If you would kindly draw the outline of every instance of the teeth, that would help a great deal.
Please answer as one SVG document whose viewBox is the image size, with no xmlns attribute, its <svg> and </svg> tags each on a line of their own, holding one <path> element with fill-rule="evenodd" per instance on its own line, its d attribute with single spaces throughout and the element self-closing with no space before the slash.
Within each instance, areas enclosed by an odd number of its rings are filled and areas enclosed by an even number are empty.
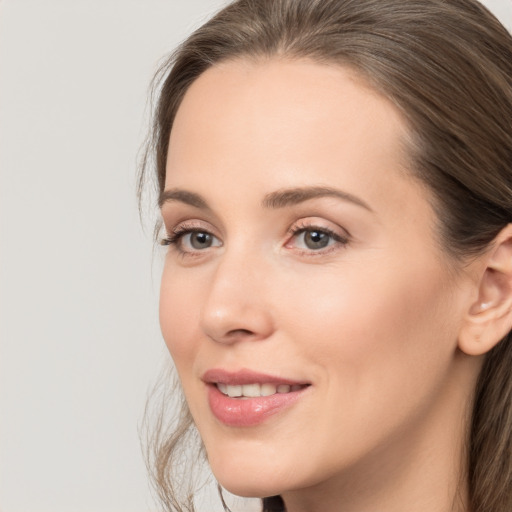
<svg viewBox="0 0 512 512">
<path fill-rule="evenodd" d="M 233 397 L 237 397 L 242 396 L 242 386 L 238 385 L 228 385 L 227 388 L 227 392 L 228 396 Z"/>
<path fill-rule="evenodd" d="M 261 387 L 261 396 L 270 396 L 276 393 L 277 390 L 275 385 L 271 384 L 262 384 Z"/>
<path fill-rule="evenodd" d="M 258 384 L 247 384 L 242 386 L 242 395 L 246 397 L 257 397 L 261 396 L 261 386 Z"/>
<path fill-rule="evenodd" d="M 305 386 L 301 385 L 293 385 L 293 386 L 282 384 L 277 386 L 269 383 L 263 384 L 253 383 L 255 384 L 233 385 L 228 385 L 224 383 L 217 383 L 217 388 L 224 394 L 232 398 L 245 397 L 249 398 L 270 396 L 279 393 L 287 393 L 301 390 Z"/>
</svg>

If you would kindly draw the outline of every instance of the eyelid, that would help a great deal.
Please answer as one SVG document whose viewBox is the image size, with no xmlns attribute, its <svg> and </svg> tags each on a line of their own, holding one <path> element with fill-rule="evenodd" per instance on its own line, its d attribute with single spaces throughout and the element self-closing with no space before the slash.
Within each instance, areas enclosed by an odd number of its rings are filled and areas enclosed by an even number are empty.
<svg viewBox="0 0 512 512">
<path fill-rule="evenodd" d="M 221 243 L 210 246 L 213 247 L 218 247 L 222 245 L 222 242 L 215 229 L 207 222 L 195 219 L 179 222 L 171 229 L 166 229 L 166 236 L 160 239 L 160 245 L 169 246 L 177 250 L 180 254 L 185 256 L 192 255 L 197 255 L 206 251 L 206 248 L 202 250 L 184 249 L 181 243 L 182 239 L 189 234 L 196 232 L 203 232 L 209 234 Z"/>
<path fill-rule="evenodd" d="M 315 217 L 298 219 L 286 231 L 287 238 L 284 247 L 288 249 L 292 249 L 297 253 L 309 256 L 320 256 L 336 250 L 343 249 L 351 240 L 351 236 L 346 229 L 325 219 Z M 201 256 L 209 252 L 209 249 L 221 247 L 223 242 L 217 231 L 209 222 L 197 219 L 192 219 L 179 222 L 171 229 L 166 229 L 167 236 L 160 240 L 161 245 L 169 246 L 182 256 Z M 318 248 L 298 247 L 295 242 L 302 233 L 316 231 L 314 230 L 327 234 L 330 238 L 328 245 L 324 247 Z M 184 246 L 183 239 L 190 234 L 196 232 L 203 232 L 209 234 L 219 242 L 203 248 L 192 248 Z"/>
<path fill-rule="evenodd" d="M 302 254 L 309 256 L 317 256 L 324 255 L 329 252 L 344 248 L 351 240 L 351 236 L 346 229 L 339 227 L 331 227 L 333 223 L 317 218 L 302 219 L 293 224 L 287 231 L 290 238 L 286 242 L 285 247 L 292 249 L 291 241 L 303 233 L 310 231 L 319 231 L 328 234 L 334 242 L 321 249 L 313 249 L 295 248 Z"/>
<path fill-rule="evenodd" d="M 169 229 L 166 227 L 165 231 L 167 235 L 171 236 L 188 230 L 191 231 L 199 231 L 201 230 L 210 233 L 218 238 L 217 230 L 208 222 L 198 219 L 191 219 L 189 220 L 184 220 L 176 223 L 173 227 Z"/>
<path fill-rule="evenodd" d="M 293 223 L 287 231 L 289 235 L 295 234 L 300 231 L 318 229 L 318 230 L 332 233 L 337 236 L 344 239 L 350 239 L 352 237 L 348 230 L 327 220 L 315 216 L 315 217 L 304 218 L 300 219 Z"/>
</svg>

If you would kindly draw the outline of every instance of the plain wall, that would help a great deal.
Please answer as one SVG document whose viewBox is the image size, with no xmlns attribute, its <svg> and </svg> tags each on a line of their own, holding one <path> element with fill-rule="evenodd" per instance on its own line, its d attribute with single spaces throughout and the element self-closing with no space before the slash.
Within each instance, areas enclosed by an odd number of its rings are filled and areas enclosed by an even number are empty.
<svg viewBox="0 0 512 512">
<path fill-rule="evenodd" d="M 6 512 L 140 512 L 154 510 L 137 434 L 148 389 L 167 358 L 159 330 L 157 314 L 159 259 L 152 263 L 151 229 L 144 235 L 139 222 L 135 193 L 137 152 L 145 135 L 145 113 L 148 85 L 160 59 L 202 21 L 225 2 L 221 0 L 5 0 L 0 3 L 0 401 L 0 511 Z M 512 4 L 510 0 L 487 0 L 486 4 L 512 29 Z"/>
</svg>

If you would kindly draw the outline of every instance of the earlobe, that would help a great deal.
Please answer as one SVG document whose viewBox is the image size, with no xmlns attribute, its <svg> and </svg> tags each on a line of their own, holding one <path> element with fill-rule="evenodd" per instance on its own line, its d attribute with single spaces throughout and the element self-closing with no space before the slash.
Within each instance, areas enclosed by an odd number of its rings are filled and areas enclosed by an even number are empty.
<svg viewBox="0 0 512 512">
<path fill-rule="evenodd" d="M 491 247 L 482 257 L 482 262 L 478 286 L 477 299 L 472 303 L 464 320 L 459 336 L 458 344 L 460 349 L 468 355 L 482 355 L 489 351 L 507 335 L 512 330 L 512 224 L 509 224 L 499 233 Z"/>
</svg>

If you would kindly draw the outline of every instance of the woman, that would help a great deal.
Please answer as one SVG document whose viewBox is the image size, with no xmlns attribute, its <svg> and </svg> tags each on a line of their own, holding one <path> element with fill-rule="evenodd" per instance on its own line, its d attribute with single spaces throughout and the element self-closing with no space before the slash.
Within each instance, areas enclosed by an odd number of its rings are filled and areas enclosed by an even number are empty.
<svg viewBox="0 0 512 512">
<path fill-rule="evenodd" d="M 512 322 L 512 38 L 491 14 L 473 0 L 238 0 L 194 33 L 162 71 L 163 80 L 155 119 L 153 147 L 167 252 L 162 280 L 160 317 L 163 336 L 174 360 L 188 406 L 170 438 L 157 438 L 156 477 L 169 508 L 180 508 L 169 472 L 184 434 L 197 426 L 212 472 L 223 487 L 237 495 L 262 497 L 264 510 L 311 511 L 440 511 L 503 512 L 512 510 L 512 347 L 508 338 Z"/>
</svg>

